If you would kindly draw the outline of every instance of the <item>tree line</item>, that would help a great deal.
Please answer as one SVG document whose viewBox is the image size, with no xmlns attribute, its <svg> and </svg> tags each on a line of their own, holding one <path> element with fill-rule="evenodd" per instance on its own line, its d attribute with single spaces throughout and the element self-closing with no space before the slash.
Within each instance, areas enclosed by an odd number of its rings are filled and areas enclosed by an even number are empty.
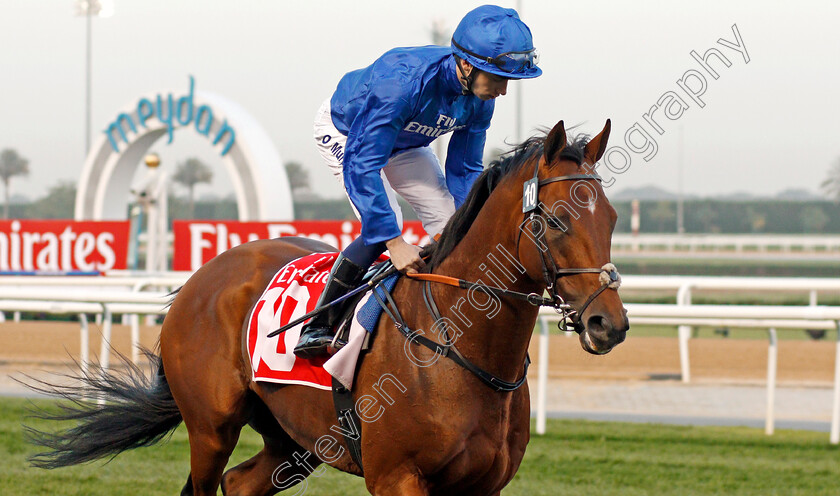
<svg viewBox="0 0 840 496">
<path fill-rule="evenodd" d="M 822 201 L 751 200 L 747 201 L 689 200 L 684 202 L 684 224 L 686 233 L 713 233 L 732 234 L 736 233 L 775 234 L 840 234 L 840 204 Z M 34 202 L 10 205 L 10 218 L 50 219 L 69 218 L 74 207 L 76 189 L 74 183 L 62 182 L 50 188 L 48 194 Z M 238 219 L 236 200 L 232 197 L 217 199 L 190 199 L 189 195 L 169 194 L 169 219 Z M 317 198 L 309 197 L 295 197 L 294 204 L 297 220 L 337 219 L 352 221 L 355 217 L 347 198 Z M 675 201 L 640 201 L 640 233 L 672 233 L 676 231 L 676 217 L 677 207 Z M 614 201 L 613 205 L 619 214 L 616 232 L 630 233 L 631 201 Z M 403 211 L 407 220 L 417 220 L 410 207 L 403 203 Z"/>
<path fill-rule="evenodd" d="M 684 229 L 688 233 L 840 234 L 840 202 L 816 201 L 790 201 L 770 199 L 755 199 L 739 201 L 694 199 L 684 201 Z M 67 180 L 51 186 L 44 197 L 27 203 L 9 204 L 9 184 L 12 178 L 27 175 L 29 171 L 29 162 L 14 150 L 5 148 L 0 154 L 0 179 L 4 186 L 4 218 L 51 219 L 70 218 L 74 209 L 76 190 L 75 183 Z M 190 158 L 178 163 L 172 178 L 187 195 L 169 194 L 169 219 L 238 219 L 236 198 L 208 199 L 195 199 L 195 186 L 212 182 L 213 174 L 209 167 L 196 158 Z M 346 198 L 328 199 L 320 198 L 312 189 L 307 171 L 299 162 L 288 162 L 285 166 L 294 201 L 296 217 L 302 220 L 331 219 L 356 219 Z M 676 231 L 677 204 L 675 200 L 644 201 L 640 202 L 640 233 L 672 233 Z M 840 158 L 833 165 L 821 187 L 830 197 L 840 200 Z M 619 215 L 616 232 L 631 232 L 631 201 L 612 201 Z M 416 217 L 406 203 L 402 202 L 405 218 L 413 221 Z"/>
</svg>

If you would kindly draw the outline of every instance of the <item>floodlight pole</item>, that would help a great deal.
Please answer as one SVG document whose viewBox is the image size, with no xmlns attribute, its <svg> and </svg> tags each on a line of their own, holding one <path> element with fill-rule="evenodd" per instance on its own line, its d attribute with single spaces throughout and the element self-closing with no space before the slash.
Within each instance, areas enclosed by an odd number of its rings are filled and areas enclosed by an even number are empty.
<svg viewBox="0 0 840 496">
<path fill-rule="evenodd" d="M 92 17 L 102 15 L 103 6 L 100 0 L 76 0 L 76 16 L 85 16 L 85 148 L 84 152 L 86 157 L 90 150 L 91 136 L 92 79 Z"/>
<path fill-rule="evenodd" d="M 85 156 L 87 156 L 90 150 L 91 134 L 91 114 L 92 96 L 91 79 L 92 57 L 92 15 L 89 2 L 86 7 L 86 83 L 85 114 Z"/>
</svg>

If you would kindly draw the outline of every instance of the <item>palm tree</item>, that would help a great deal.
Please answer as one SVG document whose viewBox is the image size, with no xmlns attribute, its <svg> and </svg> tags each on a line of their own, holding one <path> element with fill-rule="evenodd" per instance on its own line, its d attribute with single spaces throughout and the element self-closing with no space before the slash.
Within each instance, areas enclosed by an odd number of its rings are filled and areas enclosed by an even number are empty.
<svg viewBox="0 0 840 496">
<path fill-rule="evenodd" d="M 293 192 L 296 190 L 307 190 L 310 188 L 308 171 L 304 168 L 302 164 L 294 161 L 290 161 L 285 164 L 284 167 L 286 171 L 290 188 Z"/>
<path fill-rule="evenodd" d="M 821 187 L 826 194 L 836 201 L 840 201 L 840 158 L 838 158 L 830 168 L 826 180 L 821 183 Z"/>
<path fill-rule="evenodd" d="M 10 181 L 13 176 L 25 176 L 29 174 L 28 161 L 19 155 L 15 149 L 4 149 L 0 154 L 0 177 L 4 185 L 4 201 L 3 218 L 8 220 L 9 210 Z"/>
<path fill-rule="evenodd" d="M 196 184 L 203 183 L 210 183 L 212 180 L 212 170 L 200 160 L 196 158 L 190 158 L 178 164 L 173 180 L 187 188 L 189 192 L 189 205 L 188 209 L 190 218 L 194 217 L 194 189 Z"/>
<path fill-rule="evenodd" d="M 76 191 L 76 185 L 75 181 L 69 180 L 62 180 L 49 188 L 47 195 L 31 203 L 27 209 L 28 216 L 31 218 L 44 219 L 63 219 L 68 217 L 68 212 L 73 212 L 75 203 Z"/>
</svg>

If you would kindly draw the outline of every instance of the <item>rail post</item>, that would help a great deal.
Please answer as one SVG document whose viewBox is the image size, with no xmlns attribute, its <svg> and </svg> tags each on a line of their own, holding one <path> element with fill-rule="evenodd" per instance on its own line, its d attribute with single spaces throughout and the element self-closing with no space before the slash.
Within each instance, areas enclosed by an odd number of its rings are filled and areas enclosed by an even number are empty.
<svg viewBox="0 0 840 496">
<path fill-rule="evenodd" d="M 537 408 L 536 431 L 537 435 L 543 435 L 546 431 L 547 380 L 548 376 L 549 344 L 549 327 L 546 317 L 539 317 L 540 325 L 540 331 L 538 369 Z"/>
<path fill-rule="evenodd" d="M 832 418 L 831 424 L 830 439 L 830 444 L 840 444 L 840 319 L 836 323 L 837 332 L 836 343 L 835 366 L 834 388 Z"/>
<path fill-rule="evenodd" d="M 85 313 L 79 313 L 80 327 L 80 361 L 81 369 L 84 375 L 87 375 L 89 368 L 89 329 L 87 317 Z"/>
<path fill-rule="evenodd" d="M 102 304 L 103 309 L 102 320 L 102 338 L 100 350 L 100 366 L 103 371 L 107 371 L 109 367 L 112 326 L 112 315 L 110 307 L 106 304 Z"/>
<path fill-rule="evenodd" d="M 691 333 L 691 326 L 681 325 L 678 328 L 679 347 L 681 370 L 681 379 L 683 383 L 690 383 L 689 341 Z M 677 295 L 677 305 L 684 306 L 691 304 L 691 284 L 687 283 L 680 286 Z"/>
<path fill-rule="evenodd" d="M 139 323 L 139 314 L 131 314 L 129 317 L 131 332 L 131 354 L 132 362 L 137 366 L 139 359 L 140 336 Z"/>
<path fill-rule="evenodd" d="M 107 304 L 102 303 L 103 313 L 101 314 L 102 318 L 102 338 L 100 350 L 100 361 L 99 366 L 102 373 L 106 373 L 109 367 L 110 352 L 112 329 L 112 319 L 113 321 L 111 310 Z M 105 404 L 105 397 L 100 396 L 97 401 L 100 405 Z"/>
<path fill-rule="evenodd" d="M 80 331 L 80 366 L 83 376 L 87 377 L 90 363 L 89 352 L 89 329 L 87 317 L 85 313 L 79 313 Z M 83 395 L 81 400 L 86 400 L 87 396 Z"/>
<path fill-rule="evenodd" d="M 777 366 L 778 347 L 777 344 L 777 333 L 775 328 L 769 328 L 768 331 L 769 340 L 768 353 L 767 378 L 767 402 L 766 409 L 765 432 L 768 435 L 773 435 L 775 421 L 774 412 Z"/>
</svg>

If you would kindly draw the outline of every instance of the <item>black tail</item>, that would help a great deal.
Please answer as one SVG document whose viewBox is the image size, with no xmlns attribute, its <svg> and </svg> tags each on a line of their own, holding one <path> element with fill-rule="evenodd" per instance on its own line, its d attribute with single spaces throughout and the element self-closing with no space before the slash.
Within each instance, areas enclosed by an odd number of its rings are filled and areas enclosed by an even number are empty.
<svg viewBox="0 0 840 496">
<path fill-rule="evenodd" d="M 27 386 L 34 391 L 71 400 L 69 404 L 62 405 L 59 414 L 40 411 L 34 417 L 49 420 L 73 420 L 77 422 L 76 426 L 63 431 L 45 432 L 24 426 L 29 441 L 51 450 L 31 456 L 29 460 L 33 466 L 50 469 L 82 463 L 106 457 L 113 457 L 126 450 L 157 443 L 169 435 L 182 421 L 182 417 L 175 403 L 165 376 L 160 357 L 150 352 L 144 351 L 156 372 L 149 378 L 141 369 L 120 355 L 120 360 L 129 368 L 128 373 L 119 375 L 97 368 L 75 377 L 77 384 L 70 386 L 59 386 L 31 378 Z M 103 404 L 97 404 L 97 398 L 105 400 Z"/>
</svg>

